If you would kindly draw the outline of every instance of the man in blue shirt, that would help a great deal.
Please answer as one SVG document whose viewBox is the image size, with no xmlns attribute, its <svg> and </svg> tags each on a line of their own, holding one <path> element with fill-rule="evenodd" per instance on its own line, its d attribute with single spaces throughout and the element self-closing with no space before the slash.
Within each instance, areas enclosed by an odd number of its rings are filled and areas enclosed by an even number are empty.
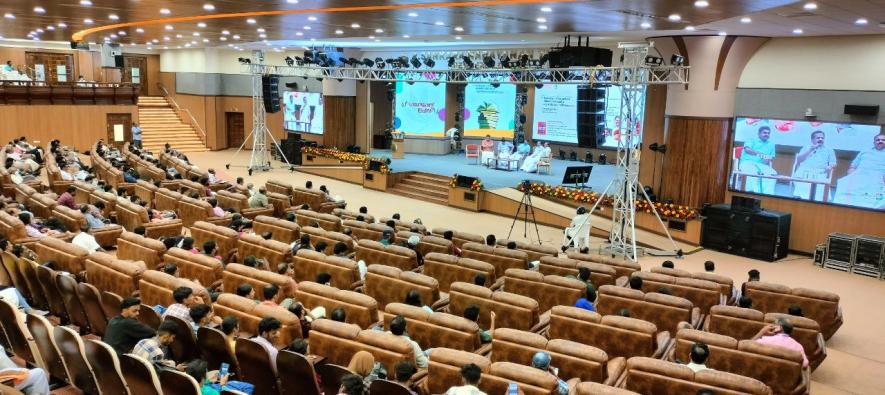
<svg viewBox="0 0 885 395">
<path fill-rule="evenodd" d="M 532 359 L 532 367 L 549 373 L 557 380 L 558 386 L 557 391 L 559 395 L 567 395 L 569 392 L 569 388 L 568 383 L 560 379 L 557 375 L 558 370 L 550 367 L 550 365 L 552 358 L 547 352 L 537 352 Z"/>
<path fill-rule="evenodd" d="M 741 172 L 747 174 L 755 174 L 767 176 L 774 176 L 778 174 L 772 167 L 773 160 L 776 154 L 775 149 L 775 144 L 769 140 L 771 131 L 769 126 L 761 126 L 758 131 L 758 137 L 748 141 L 744 144 L 739 166 Z M 763 178 L 747 176 L 745 191 L 766 194 L 774 194 L 774 190 L 776 182 L 776 178 Z"/>
<path fill-rule="evenodd" d="M 142 148 L 142 138 L 140 126 L 139 127 L 138 123 L 133 123 L 131 128 L 132 138 L 132 145 L 140 149 Z"/>
</svg>

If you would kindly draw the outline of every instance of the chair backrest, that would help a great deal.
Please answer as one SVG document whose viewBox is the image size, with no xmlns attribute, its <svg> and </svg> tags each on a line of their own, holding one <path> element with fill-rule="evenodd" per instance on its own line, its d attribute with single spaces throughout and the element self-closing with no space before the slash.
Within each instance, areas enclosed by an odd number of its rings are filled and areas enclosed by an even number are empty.
<svg viewBox="0 0 885 395">
<path fill-rule="evenodd" d="M 60 293 L 70 320 L 72 324 L 82 328 L 89 328 L 89 322 L 78 296 L 77 291 L 77 281 L 70 275 L 59 274 L 55 276 L 57 286 Z"/>
<path fill-rule="evenodd" d="M 548 341 L 544 336 L 538 334 L 506 328 L 498 328 L 493 335 L 491 358 L 492 362 L 509 362 L 526 365 L 530 362 L 534 353 L 542 351 L 547 352 L 552 358 L 552 365 L 559 369 L 558 376 L 569 379 L 577 377 L 584 381 L 604 382 L 608 377 L 607 367 L 608 355 L 600 349 L 587 345 L 564 339 L 552 339 Z"/>
<path fill-rule="evenodd" d="M 412 393 L 410 389 L 396 382 L 382 379 L 376 379 L 369 385 L 369 395 L 411 395 Z"/>
<path fill-rule="evenodd" d="M 598 383 L 594 382 L 581 382 L 576 387 L 575 395 L 639 395 L 638 393 L 631 391 Z"/>
<path fill-rule="evenodd" d="M 164 261 L 162 259 L 166 250 L 165 245 L 158 240 L 146 237 L 130 232 L 123 232 L 117 242 L 117 258 L 123 260 L 140 261 L 144 262 L 146 268 L 154 268 Z"/>
<path fill-rule="evenodd" d="M 792 288 L 779 284 L 756 281 L 746 283 L 744 294 L 752 299 L 754 308 L 766 313 L 785 313 L 792 304 L 800 307 L 807 318 L 817 321 L 820 325 L 825 339 L 829 338 L 842 325 L 841 310 L 839 303 L 840 298 L 837 294 L 825 291 L 803 288 Z"/>
<path fill-rule="evenodd" d="M 167 369 L 163 369 L 159 374 L 159 378 L 164 395 L 201 395 L 201 390 L 200 385 L 194 378 L 187 374 L 182 372 Z"/>
<path fill-rule="evenodd" d="M 226 340 L 224 333 L 217 329 L 206 327 L 199 327 L 197 334 L 197 345 L 202 355 L 202 359 L 206 361 L 210 369 L 214 369 L 224 363 L 229 364 L 229 371 L 238 375 L 239 367 L 235 355 Z"/>
<path fill-rule="evenodd" d="M 195 254 L 177 247 L 173 247 L 166 252 L 163 259 L 168 263 L 173 263 L 177 265 L 179 272 L 179 276 L 188 279 L 194 279 L 207 286 L 221 279 L 224 268 L 219 260 L 215 258 L 201 253 Z"/>
<path fill-rule="evenodd" d="M 355 324 L 362 328 L 368 328 L 377 321 L 378 302 L 370 296 L 352 291 L 346 290 L 340 290 L 336 288 L 312 282 L 300 282 L 295 297 L 309 309 L 313 309 L 320 306 L 326 309 L 327 314 L 340 307 L 344 309 L 346 314 L 346 322 Z"/>
<path fill-rule="evenodd" d="M 545 276 L 539 272 L 520 269 L 509 269 L 505 272 L 504 283 L 504 290 L 531 298 L 539 302 L 539 312 L 545 312 L 557 305 L 573 306 L 577 300 L 585 295 L 586 285 L 581 281 L 554 275 Z"/>
<path fill-rule="evenodd" d="M 692 322 L 692 303 L 687 299 L 655 292 L 647 293 L 637 290 L 607 285 L 599 288 L 596 307 L 599 313 L 605 315 L 613 315 L 625 307 L 630 312 L 630 316 L 654 323 L 659 330 L 667 330 L 674 334 L 681 322 Z"/>
<path fill-rule="evenodd" d="M 459 314 L 463 312 L 466 307 L 476 303 L 480 308 L 480 315 L 478 323 L 481 328 L 488 328 L 490 324 L 490 312 L 494 311 L 496 315 L 496 327 L 503 327 L 524 330 L 529 330 L 539 322 L 539 303 L 533 299 L 524 296 L 502 291 L 493 292 L 487 288 L 468 283 L 459 282 L 452 284 L 449 295 L 450 299 L 449 311 Z"/>
<path fill-rule="evenodd" d="M 69 382 L 64 363 L 55 344 L 53 337 L 53 325 L 45 317 L 34 314 L 28 314 L 26 321 L 27 327 L 34 340 L 35 345 L 42 359 L 42 366 L 46 369 L 49 375 L 62 381 Z"/>
<path fill-rule="evenodd" d="M 272 267 L 276 267 L 279 263 L 291 261 L 291 248 L 288 244 L 274 240 L 265 240 L 259 236 L 255 235 L 245 234 L 239 240 L 237 245 L 239 261 L 243 261 L 245 257 L 252 255 L 258 258 L 265 259 Z"/>
<path fill-rule="evenodd" d="M 254 341 L 249 339 L 239 338 L 236 343 L 236 357 L 239 363 L 241 380 L 255 385 L 254 394 L 275 394 L 279 393 L 279 386 L 276 372 L 267 352 L 261 345 Z"/>
<path fill-rule="evenodd" d="M 756 335 L 764 325 L 764 314 L 757 310 L 732 306 L 715 306 L 711 309 L 705 330 L 710 332 L 728 336 L 738 339 L 749 339 Z"/>
<path fill-rule="evenodd" d="M 329 273 L 332 277 L 330 281 L 331 286 L 341 289 L 352 289 L 354 285 L 360 280 L 359 270 L 356 262 L 350 259 L 326 255 L 316 251 L 304 249 L 300 249 L 296 253 L 293 259 L 294 273 L 295 280 L 299 282 L 306 281 L 314 281 L 319 273 Z"/>
<path fill-rule="evenodd" d="M 300 236 L 300 226 L 296 223 L 280 218 L 276 218 L 264 215 L 255 216 L 253 227 L 255 233 L 260 234 L 267 231 L 272 232 L 272 239 L 289 244 L 296 240 L 298 240 Z"/>
<path fill-rule="evenodd" d="M 419 236 L 419 242 L 416 248 L 418 252 L 425 256 L 431 253 L 435 253 L 450 254 L 452 251 L 453 242 L 437 236 L 431 235 L 426 235 L 422 233 L 414 233 L 410 231 L 399 231 L 396 236 L 398 240 L 407 240 L 414 235 Z"/>
<path fill-rule="evenodd" d="M 327 319 L 321 319 L 313 322 L 310 334 L 310 349 L 312 353 L 326 357 L 326 363 L 342 365 L 347 365 L 354 354 L 359 351 L 366 351 L 372 354 L 377 362 L 381 363 L 388 372 L 394 372 L 395 364 L 403 360 L 415 362 L 414 351 L 409 341 L 401 337 L 385 332 L 369 329 L 362 330 L 356 325 L 338 322 Z"/>
<path fill-rule="evenodd" d="M 34 245 L 34 249 L 38 256 L 40 262 L 54 261 L 64 270 L 70 273 L 76 274 L 82 272 L 85 268 L 85 260 L 89 253 L 86 249 L 65 241 L 52 237 L 43 237 Z"/>
<path fill-rule="evenodd" d="M 684 365 L 659 360 L 645 357 L 633 357 L 628 360 L 623 385 L 626 389 L 640 393 L 652 395 L 675 394 L 693 394 L 704 388 L 711 389 L 714 393 L 731 395 L 742 394 L 767 395 L 773 393 L 769 387 L 755 379 L 724 372 L 709 370 L 700 371 L 696 373 Z"/>
<path fill-rule="evenodd" d="M 489 263 L 468 258 L 459 258 L 452 255 L 436 253 L 429 253 L 424 258 L 424 262 L 423 273 L 438 280 L 440 292 L 449 292 L 450 288 L 453 283 L 459 282 L 474 283 L 474 279 L 478 274 L 482 274 L 487 278 L 484 286 L 489 287 L 496 281 L 495 271 L 495 267 Z"/>
<path fill-rule="evenodd" d="M 36 268 L 38 281 L 39 281 L 41 288 L 46 295 L 47 300 L 50 313 L 62 319 L 62 321 L 66 321 L 68 316 L 64 302 L 55 280 L 56 272 L 49 268 L 41 265 Z"/>
<path fill-rule="evenodd" d="M 124 354 L 119 356 L 120 367 L 125 381 L 131 394 L 148 395 L 163 395 L 163 391 L 159 380 L 153 367 L 149 362 L 138 356 L 131 354 Z"/>
<path fill-rule="evenodd" d="M 102 291 L 100 295 L 101 299 L 102 307 L 105 313 L 105 316 L 109 319 L 120 315 L 121 311 L 120 305 L 121 305 L 123 298 L 115 293 L 107 291 Z"/>
<path fill-rule="evenodd" d="M 416 252 L 411 249 L 394 245 L 385 246 L 379 242 L 371 240 L 359 240 L 356 249 L 355 261 L 363 260 L 368 265 L 379 264 L 383 264 L 396 267 L 407 271 L 415 269 L 418 265 Z"/>
<path fill-rule="evenodd" d="M 280 395 L 322 395 L 321 391 L 316 381 L 316 373 L 313 366 L 305 356 L 290 351 L 282 350 L 277 354 L 277 369 L 286 373 L 280 376 Z"/>
<path fill-rule="evenodd" d="M 84 313 L 85 313 L 90 328 L 93 334 L 103 337 L 107 327 L 108 319 L 105 314 L 98 289 L 94 286 L 88 283 L 78 283 L 76 286 L 76 293 Z"/>
<path fill-rule="evenodd" d="M 283 307 L 256 304 L 254 300 L 228 293 L 223 293 L 218 298 L 213 306 L 215 313 L 222 317 L 230 315 L 238 317 L 241 336 L 258 333 L 258 324 L 264 317 L 273 317 L 278 319 L 282 325 L 276 346 L 284 346 L 290 344 L 293 340 L 303 337 L 299 319 L 293 314 Z"/>
<path fill-rule="evenodd" d="M 498 239 L 496 244 L 500 248 L 505 248 L 512 240 L 516 245 L 516 250 L 522 251 L 526 253 L 529 261 L 531 262 L 540 260 L 543 257 L 557 257 L 558 251 L 555 247 L 529 243 L 519 240 Z"/>
<path fill-rule="evenodd" d="M 711 307 L 724 303 L 725 301 L 721 294 L 719 284 L 704 280 L 672 276 L 660 273 L 646 272 L 640 271 L 632 275 L 643 279 L 642 290 L 647 293 L 653 293 L 662 288 L 666 288 L 670 290 L 673 296 L 681 297 L 691 301 L 693 305 L 699 308 L 702 314 L 707 314 Z"/>
<path fill-rule="evenodd" d="M 25 283 L 30 294 L 26 299 L 30 300 L 33 307 L 44 309 L 49 305 L 45 294 L 41 291 L 41 287 L 37 275 L 36 269 L 38 264 L 32 260 L 22 256 L 18 261 L 17 265 L 19 272 Z"/>
<path fill-rule="evenodd" d="M 279 292 L 286 297 L 291 297 L 295 295 L 295 290 L 290 284 L 289 277 L 283 274 L 259 269 L 236 263 L 232 263 L 227 265 L 226 269 L 222 273 L 222 291 L 229 293 L 235 293 L 238 286 L 244 283 L 251 284 L 259 300 L 264 300 L 263 287 L 270 284 L 276 284 L 279 288 Z"/>
<path fill-rule="evenodd" d="M 329 394 L 333 394 L 338 393 L 341 385 L 342 378 L 345 376 L 353 373 L 345 367 L 334 364 L 328 363 L 321 366 L 317 369 L 317 373 L 320 375 L 323 385 L 324 393 Z"/>
<path fill-rule="evenodd" d="M 616 270 L 610 266 L 593 262 L 583 261 L 567 258 L 545 256 L 540 258 L 539 272 L 545 275 L 557 275 L 564 276 L 571 275 L 577 277 L 579 274 L 579 267 L 586 267 L 591 271 L 590 282 L 597 288 L 603 285 L 614 285 L 618 276 Z"/>
<path fill-rule="evenodd" d="M 374 298 L 378 303 L 379 309 L 383 310 L 388 303 L 395 303 L 404 302 L 407 293 L 413 290 L 418 292 L 424 305 L 430 306 L 440 299 L 438 281 L 432 277 L 422 274 L 409 271 L 403 271 L 395 267 L 378 264 L 368 266 L 368 271 L 365 277 L 365 284 L 364 293 Z"/>
<path fill-rule="evenodd" d="M 197 346 L 197 342 L 190 324 L 178 317 L 167 315 L 164 320 L 176 323 L 175 337 L 173 342 L 169 345 L 169 349 L 172 359 L 178 361 L 189 361 L 200 357 L 200 351 Z"/>
<path fill-rule="evenodd" d="M 92 370 L 86 359 L 84 352 L 84 346 L 81 338 L 76 332 L 69 328 L 61 326 L 57 326 L 53 328 L 53 338 L 66 367 L 70 383 L 87 394 L 99 393 Z"/>
<path fill-rule="evenodd" d="M 594 254 L 584 254 L 577 252 L 569 252 L 567 255 L 568 258 L 583 261 L 595 262 L 609 266 L 615 269 L 617 277 L 629 276 L 634 272 L 643 270 L 639 264 L 623 258 L 615 258 L 610 256 Z"/>
<path fill-rule="evenodd" d="M 474 259 L 490 263 L 495 266 L 496 272 L 496 277 L 500 277 L 504 275 L 505 271 L 512 268 L 519 269 L 526 269 L 528 262 L 528 256 L 525 252 L 516 250 L 510 250 L 503 248 L 496 248 L 478 243 L 465 243 L 462 247 L 462 257 Z"/>
<path fill-rule="evenodd" d="M 1 263 L 9 281 L 10 282 L 4 285 L 10 285 L 20 290 L 20 292 L 24 292 L 23 286 L 25 289 L 28 285 L 22 277 L 20 271 L 17 269 L 18 265 L 18 258 L 9 251 L 2 251 L 2 258 Z"/>
<path fill-rule="evenodd" d="M 556 306 L 551 310 L 550 323 L 547 336 L 552 339 L 566 339 L 598 348 L 606 352 L 610 358 L 636 356 L 653 356 L 657 349 L 656 338 L 658 331 L 654 324 L 634 318 L 615 316 L 605 316 L 576 307 Z"/>
<path fill-rule="evenodd" d="M 31 337 L 23 321 L 23 315 L 19 312 L 9 303 L 4 300 L 0 299 L 0 326 L 5 333 L 11 347 L 13 353 L 31 364 L 36 364 L 39 355 L 29 340 Z"/>
<path fill-rule="evenodd" d="M 166 188 L 160 188 L 155 192 L 154 201 L 154 209 L 159 210 L 173 210 L 177 209 L 178 202 L 184 196 L 179 193 L 172 191 Z"/>
<path fill-rule="evenodd" d="M 345 251 L 349 254 L 354 251 L 354 242 L 351 237 L 336 231 L 328 231 L 320 228 L 312 227 L 306 227 L 301 229 L 301 234 L 309 234 L 313 245 L 320 241 L 326 242 L 327 247 L 323 252 L 327 254 L 333 254 L 334 245 L 339 242 L 343 243 L 347 247 Z"/>
<path fill-rule="evenodd" d="M 214 240 L 218 249 L 218 255 L 226 259 L 231 255 L 232 251 L 236 250 L 239 237 L 238 232 L 228 227 L 222 226 L 207 222 L 201 221 L 197 221 L 190 227 L 191 235 L 194 239 L 195 245 L 201 246 L 207 241 Z"/>
<path fill-rule="evenodd" d="M 86 275 L 89 283 L 100 289 L 113 292 L 119 295 L 132 295 L 138 288 L 138 282 L 147 267 L 144 261 L 134 261 L 118 259 L 111 255 L 103 252 L 95 252 L 86 259 Z"/>
<path fill-rule="evenodd" d="M 182 220 L 183 226 L 191 227 L 196 221 L 205 221 L 209 218 L 213 217 L 213 208 L 207 201 L 188 197 L 183 197 L 178 201 L 177 208 L 177 212 Z"/>
<path fill-rule="evenodd" d="M 406 319 L 408 331 L 410 338 L 419 344 L 422 350 L 441 347 L 466 351 L 473 351 L 479 348 L 481 344 L 479 333 L 480 329 L 478 324 L 465 318 L 444 312 L 438 312 L 430 313 L 419 307 L 398 303 L 389 303 L 383 313 L 384 329 L 389 330 L 392 319 L 396 316 L 402 316 Z"/>
<path fill-rule="evenodd" d="M 273 192 L 269 192 L 266 194 L 269 203 L 274 209 L 273 215 L 278 218 L 284 218 L 287 212 L 291 210 L 291 196 L 283 194 Z"/>
<path fill-rule="evenodd" d="M 157 305 L 169 306 L 175 302 L 172 296 L 173 291 L 179 287 L 188 287 L 192 289 L 196 295 L 201 297 L 203 301 L 207 303 L 211 300 L 205 287 L 187 279 L 175 277 L 166 273 L 153 270 L 147 270 L 143 274 L 139 282 L 139 290 L 142 303 L 152 306 Z"/>
<path fill-rule="evenodd" d="M 120 364 L 116 352 L 107 344 L 99 340 L 91 339 L 84 340 L 84 350 L 86 358 L 92 368 L 97 386 L 102 394 L 129 394 L 129 392 L 122 375 Z"/>
<path fill-rule="evenodd" d="M 154 329 L 158 329 L 162 321 L 161 315 L 155 310 L 150 306 L 142 303 L 140 306 L 140 313 L 138 318 L 139 322 L 149 327 Z"/>
</svg>

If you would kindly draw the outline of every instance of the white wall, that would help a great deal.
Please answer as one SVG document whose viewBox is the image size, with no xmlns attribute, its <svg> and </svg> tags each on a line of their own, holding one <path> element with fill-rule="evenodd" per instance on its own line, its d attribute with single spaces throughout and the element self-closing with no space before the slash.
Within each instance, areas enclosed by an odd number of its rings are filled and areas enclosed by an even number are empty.
<svg viewBox="0 0 885 395">
<path fill-rule="evenodd" d="M 249 50 L 243 51 L 215 48 L 207 49 L 186 49 L 164 50 L 160 53 L 161 72 L 168 72 L 216 73 L 226 74 L 245 74 L 238 60 L 239 57 L 250 58 L 253 53 Z M 265 64 L 272 65 L 285 65 L 284 59 L 288 54 L 283 52 L 265 51 Z"/>
<path fill-rule="evenodd" d="M 830 90 L 852 90 L 885 91 L 885 35 L 865 35 L 861 36 L 805 37 L 773 38 L 758 50 L 744 69 L 738 87 L 743 88 L 815 89 Z"/>
</svg>

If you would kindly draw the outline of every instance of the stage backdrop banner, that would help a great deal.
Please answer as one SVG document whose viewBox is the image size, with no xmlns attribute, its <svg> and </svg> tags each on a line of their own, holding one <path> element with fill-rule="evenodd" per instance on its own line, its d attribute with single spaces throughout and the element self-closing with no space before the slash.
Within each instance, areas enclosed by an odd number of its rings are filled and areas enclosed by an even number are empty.
<svg viewBox="0 0 885 395">
<path fill-rule="evenodd" d="M 500 138 L 512 138 L 515 126 L 516 86 L 512 84 L 502 83 L 496 87 L 487 83 L 468 83 L 465 88 L 464 135 L 468 136 L 483 137 L 487 135 Z"/>
<path fill-rule="evenodd" d="M 284 129 L 292 131 L 319 134 L 323 134 L 323 125 L 324 121 L 323 106 L 323 98 L 321 93 L 313 92 L 302 92 L 284 91 L 283 96 Z"/>
<path fill-rule="evenodd" d="M 410 84 L 404 81 L 397 81 L 395 85 L 395 109 L 394 128 L 399 132 L 412 135 L 443 137 L 445 130 L 445 110 L 446 88 L 444 81 L 440 83 L 416 82 Z M 422 73 L 419 78 L 428 81 L 443 81 L 444 75 L 433 73 Z M 400 72 L 397 76 L 398 80 L 408 79 Z M 410 73 L 409 78 L 415 76 Z"/>
<path fill-rule="evenodd" d="M 606 88 L 605 115 L 605 127 L 603 131 L 605 140 L 601 147 L 613 148 L 617 148 L 621 135 L 621 128 L 622 124 L 625 120 L 621 119 L 622 86 L 613 85 Z M 635 107 L 639 110 L 635 117 L 636 131 L 639 135 L 633 142 L 637 145 L 641 143 L 641 132 L 644 118 L 645 98 L 645 86 L 638 88 L 633 88 L 639 90 L 636 95 L 636 99 L 639 104 Z"/>
<path fill-rule="evenodd" d="M 556 84 L 547 84 L 535 89 L 534 102 L 534 114 L 533 139 L 554 142 L 578 144 L 577 112 L 577 104 L 578 94 L 577 85 L 568 84 L 564 85 Z"/>
</svg>

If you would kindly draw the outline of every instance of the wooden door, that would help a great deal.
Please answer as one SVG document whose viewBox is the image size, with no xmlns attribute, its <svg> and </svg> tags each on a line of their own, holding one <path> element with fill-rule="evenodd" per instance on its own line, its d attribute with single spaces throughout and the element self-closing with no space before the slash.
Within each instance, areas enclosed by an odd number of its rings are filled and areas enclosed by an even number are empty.
<svg viewBox="0 0 885 395">
<path fill-rule="evenodd" d="M 143 56 L 132 56 L 124 55 L 123 59 L 122 82 L 127 83 L 137 84 L 141 87 L 139 92 L 141 96 L 148 96 L 148 86 L 147 58 Z M 137 69 L 135 81 L 133 79 L 133 69 Z"/>
<path fill-rule="evenodd" d="M 36 66 L 43 65 L 45 81 L 49 83 L 55 83 L 59 82 L 59 74 L 58 72 L 59 66 L 63 66 L 65 71 L 64 76 L 65 82 L 72 82 L 76 81 L 77 77 L 74 73 L 73 60 L 73 55 L 69 54 L 42 52 L 26 52 L 26 64 L 31 72 L 35 72 Z"/>
<path fill-rule="evenodd" d="M 112 145 L 118 148 L 122 148 L 123 143 L 132 139 L 131 131 L 132 119 L 132 115 L 128 113 L 109 113 L 107 116 L 107 137 L 105 141 L 110 145 Z M 123 125 L 123 141 L 116 141 L 115 136 L 115 125 Z"/>
<path fill-rule="evenodd" d="M 225 112 L 226 122 L 227 148 L 235 147 L 239 147 L 244 142 L 245 134 L 245 130 L 244 113 L 240 112 Z"/>
</svg>

